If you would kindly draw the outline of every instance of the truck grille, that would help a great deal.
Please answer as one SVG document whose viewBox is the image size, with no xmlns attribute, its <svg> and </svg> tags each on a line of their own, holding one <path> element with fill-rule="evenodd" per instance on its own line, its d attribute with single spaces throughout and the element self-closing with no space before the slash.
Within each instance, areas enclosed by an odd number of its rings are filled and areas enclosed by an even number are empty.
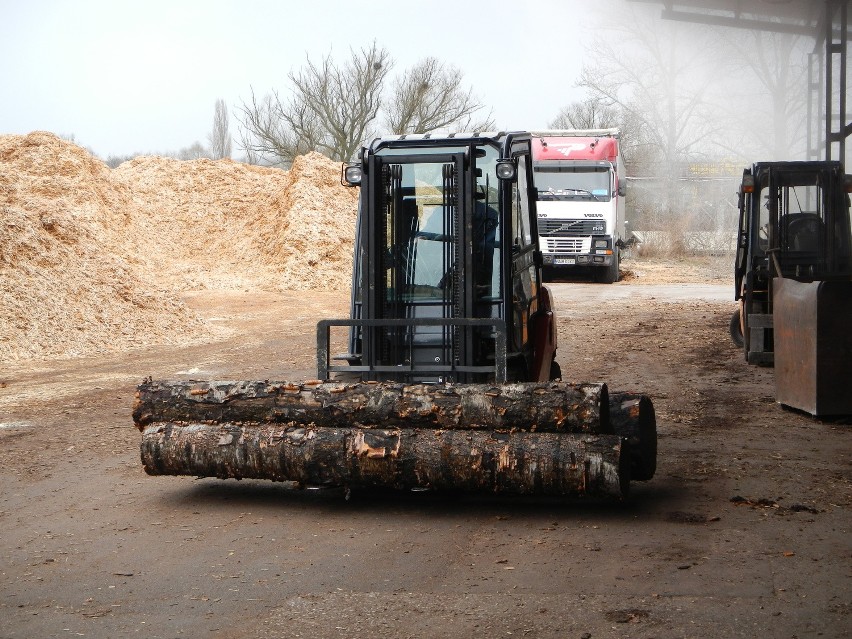
<svg viewBox="0 0 852 639">
<path fill-rule="evenodd" d="M 579 238 L 578 239 L 564 238 L 544 238 L 543 246 L 543 250 L 548 253 L 579 253 L 583 252 L 583 240 Z"/>
<path fill-rule="evenodd" d="M 605 223 L 603 219 L 562 220 L 546 219 L 539 219 L 538 222 L 539 233 L 543 235 L 578 236 L 585 236 L 605 233 Z"/>
</svg>

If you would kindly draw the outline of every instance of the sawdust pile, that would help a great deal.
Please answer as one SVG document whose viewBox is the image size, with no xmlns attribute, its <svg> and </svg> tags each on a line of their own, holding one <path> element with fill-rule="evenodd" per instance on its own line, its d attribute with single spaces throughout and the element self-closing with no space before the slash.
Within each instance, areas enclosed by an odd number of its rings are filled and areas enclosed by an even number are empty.
<svg viewBox="0 0 852 639">
<path fill-rule="evenodd" d="M 112 178 L 132 191 L 135 207 L 142 215 L 139 239 L 159 276 L 170 281 L 178 288 L 196 290 L 200 288 L 230 289 L 303 290 L 318 286 L 339 291 L 349 289 L 357 194 L 339 185 L 339 165 L 316 152 L 296 158 L 289 172 L 237 163 L 229 160 L 206 160 L 182 161 L 159 157 L 140 157 L 123 164 L 115 170 Z"/>
<path fill-rule="evenodd" d="M 39 131 L 25 136 L 0 136 L 0 358 L 8 360 L 63 356 L 70 357 L 155 344 L 188 343 L 210 337 L 209 329 L 180 300 L 186 290 L 261 288 L 267 290 L 321 288 L 348 291 L 357 194 L 339 185 L 339 165 L 316 153 L 298 158 L 290 171 L 249 166 L 226 160 L 180 161 L 157 157 L 141 157 L 112 170 L 83 149 L 52 134 Z"/>
<path fill-rule="evenodd" d="M 357 190 L 340 186 L 340 166 L 316 152 L 295 158 L 282 189 L 270 198 L 268 209 L 250 221 L 247 235 L 253 238 L 262 253 L 266 264 L 280 265 L 280 274 L 285 288 L 298 290 L 318 287 L 328 290 L 349 291 L 351 286 L 352 256 L 357 210 Z"/>
</svg>

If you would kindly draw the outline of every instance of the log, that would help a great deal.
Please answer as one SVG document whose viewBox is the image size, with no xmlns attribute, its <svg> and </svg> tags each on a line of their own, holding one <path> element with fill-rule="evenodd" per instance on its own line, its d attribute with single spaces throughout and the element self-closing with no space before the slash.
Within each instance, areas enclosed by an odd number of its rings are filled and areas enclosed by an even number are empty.
<svg viewBox="0 0 852 639">
<path fill-rule="evenodd" d="M 556 382 L 500 384 L 429 384 L 314 382 L 299 383 L 260 381 L 239 382 L 227 381 L 217 382 L 180 381 L 143 383 L 138 388 L 132 416 L 139 430 L 154 422 L 269 423 L 294 423 L 335 428 L 361 427 L 508 430 L 601 434 L 611 434 L 608 392 L 605 384 L 572 384 Z"/>
<path fill-rule="evenodd" d="M 604 496 L 622 498 L 629 489 L 629 446 L 620 436 L 539 432 L 474 430 L 344 428 L 284 423 L 192 423 L 154 422 L 144 428 L 140 455 L 148 475 L 183 475 L 240 479 L 249 478 L 297 482 L 302 485 L 390 487 L 400 489 L 420 488 L 516 494 Z"/>
<path fill-rule="evenodd" d="M 614 432 L 622 437 L 629 443 L 631 453 L 631 480 L 644 481 L 651 479 L 655 475 L 657 452 L 657 434 L 655 413 L 652 401 L 647 396 L 634 393 L 620 392 L 609 395 L 610 420 Z"/>
</svg>

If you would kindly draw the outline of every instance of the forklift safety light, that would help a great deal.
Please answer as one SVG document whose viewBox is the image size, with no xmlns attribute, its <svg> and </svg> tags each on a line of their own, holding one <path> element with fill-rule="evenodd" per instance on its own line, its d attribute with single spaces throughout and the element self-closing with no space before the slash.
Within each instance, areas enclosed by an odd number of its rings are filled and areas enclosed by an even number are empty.
<svg viewBox="0 0 852 639">
<path fill-rule="evenodd" d="M 745 175 L 742 182 L 741 189 L 743 193 L 753 193 L 755 188 L 755 183 L 754 176 L 750 175 Z"/>
<path fill-rule="evenodd" d="M 497 177 L 502 180 L 513 180 L 516 176 L 516 168 L 514 162 L 510 159 L 502 159 L 497 161 L 496 170 Z"/>
<path fill-rule="evenodd" d="M 357 186 L 361 184 L 363 173 L 360 165 L 343 165 L 343 173 L 341 183 L 345 186 Z"/>
</svg>

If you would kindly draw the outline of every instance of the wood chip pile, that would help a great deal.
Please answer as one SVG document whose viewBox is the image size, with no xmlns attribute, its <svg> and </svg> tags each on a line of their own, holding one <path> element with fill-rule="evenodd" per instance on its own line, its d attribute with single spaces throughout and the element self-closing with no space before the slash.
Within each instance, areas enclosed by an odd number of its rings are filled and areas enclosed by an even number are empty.
<svg viewBox="0 0 852 639">
<path fill-rule="evenodd" d="M 25 136 L 0 136 L 0 359 L 11 360 L 63 356 L 71 357 L 173 341 L 183 343 L 209 338 L 208 327 L 181 302 L 182 293 L 189 290 L 301 290 L 316 286 L 349 294 L 357 193 L 339 185 L 339 165 L 316 152 L 296 159 L 290 171 L 245 165 L 228 160 L 181 161 L 159 157 L 139 157 L 112 170 L 85 150 L 50 133 L 35 132 Z"/>
</svg>

